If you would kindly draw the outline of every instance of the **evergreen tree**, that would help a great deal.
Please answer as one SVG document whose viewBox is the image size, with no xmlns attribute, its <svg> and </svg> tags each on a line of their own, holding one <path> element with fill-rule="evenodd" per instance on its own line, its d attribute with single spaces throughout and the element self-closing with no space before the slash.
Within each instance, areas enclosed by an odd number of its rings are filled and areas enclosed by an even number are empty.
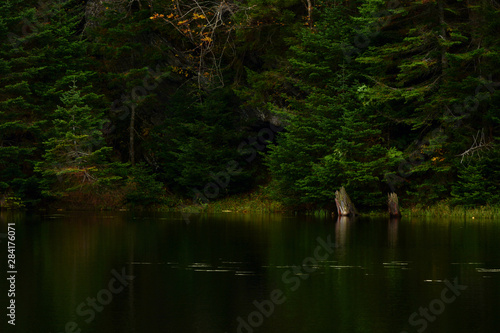
<svg viewBox="0 0 500 333">
<path fill-rule="evenodd" d="M 478 205 L 484 205 L 491 194 L 486 191 L 485 180 L 481 172 L 481 168 L 477 165 L 470 164 L 462 168 L 459 172 L 457 182 L 452 187 L 451 196 L 452 194 L 452 203 L 464 205 L 466 207 L 472 207 Z"/>
<path fill-rule="evenodd" d="M 166 106 L 169 96 L 188 79 L 183 74 L 174 72 L 179 64 L 170 41 L 164 37 L 155 20 L 151 19 L 155 9 L 145 1 L 138 1 L 129 7 L 127 3 L 117 2 L 95 3 L 89 11 L 87 34 L 90 42 L 92 56 L 100 60 L 97 66 L 100 83 L 94 86 L 106 96 L 110 106 L 105 116 L 109 121 L 106 126 L 106 136 L 122 159 L 133 164 L 147 161 L 151 168 L 154 163 L 153 153 L 142 148 L 151 139 L 149 135 L 153 127 L 166 118 Z"/>
<path fill-rule="evenodd" d="M 490 134 L 489 141 L 493 140 L 493 133 L 499 129 L 498 122 L 491 122 L 492 114 L 498 110 L 497 102 L 499 93 L 494 87 L 500 73 L 493 65 L 498 59 L 498 44 L 497 33 L 493 30 L 499 27 L 499 19 L 492 16 L 498 11 L 491 2 L 483 1 L 474 6 L 464 2 L 447 2 L 443 0 L 416 2 L 400 2 L 398 6 L 388 11 L 389 15 L 384 19 L 389 22 L 372 41 L 371 45 L 355 59 L 366 66 L 365 71 L 371 83 L 367 91 L 365 103 L 370 104 L 393 124 L 392 135 L 400 149 L 405 151 L 404 172 L 399 171 L 399 186 L 421 202 L 433 202 L 449 195 L 451 175 L 458 154 L 466 150 L 471 135 L 481 128 L 487 128 Z M 369 13 L 382 10 L 385 5 L 375 0 L 368 0 L 360 17 L 366 21 L 376 22 L 377 18 Z"/>
<path fill-rule="evenodd" d="M 374 114 L 374 110 L 362 104 L 359 96 L 363 94 L 363 87 L 356 72 L 356 64 L 348 65 L 343 52 L 342 45 L 348 37 L 349 22 L 345 19 L 346 8 L 338 6 L 325 6 L 315 21 L 317 30 L 304 29 L 300 44 L 292 48 L 294 57 L 290 58 L 292 74 L 289 79 L 297 89 L 294 94 L 289 94 L 287 111 L 281 113 L 289 123 L 284 134 L 279 138 L 277 144 L 272 146 L 266 162 L 272 173 L 274 182 L 273 190 L 279 198 L 290 204 L 300 203 L 308 207 L 332 205 L 335 191 L 342 186 L 346 186 L 347 192 L 351 191 L 354 200 L 365 206 L 377 206 L 383 202 L 384 176 L 389 166 L 394 164 L 398 155 L 394 150 L 389 150 L 382 134 L 386 126 L 381 117 Z"/>
<path fill-rule="evenodd" d="M 488 204 L 493 205 L 500 203 L 500 169 L 498 168 L 499 150 L 493 149 L 479 155 L 467 156 L 455 167 L 458 169 L 456 182 L 453 183 L 451 193 L 451 203 L 468 207 Z"/>
<path fill-rule="evenodd" d="M 40 195 L 37 178 L 33 169 L 35 162 L 40 159 L 43 150 L 42 145 L 46 131 L 47 121 L 55 107 L 57 92 L 65 83 L 63 79 L 66 73 L 77 70 L 81 71 L 90 62 L 85 57 L 85 41 L 78 38 L 77 32 L 83 13 L 80 5 L 69 4 L 71 2 L 46 3 L 41 7 L 33 1 L 14 1 L 5 1 L 0 4 L 0 115 L 0 191 L 8 191 L 26 200 L 37 200 Z"/>
<path fill-rule="evenodd" d="M 42 195 L 68 194 L 72 188 L 111 193 L 123 188 L 121 199 L 145 205 L 159 203 L 165 186 L 174 193 L 191 194 L 204 191 L 206 184 L 222 182 L 217 196 L 247 191 L 264 180 L 271 181 L 270 192 L 285 203 L 306 208 L 333 206 L 333 193 L 343 185 L 359 208 L 383 205 L 387 192 L 397 190 L 402 202 L 430 203 L 451 197 L 455 204 L 493 204 L 498 202 L 498 156 L 500 57 L 498 6 L 490 0 L 474 2 L 435 0 L 413 2 L 370 0 L 344 2 L 320 0 L 174 1 L 61 1 L 11 0 L 0 2 L 0 195 L 34 202 Z M 271 145 L 256 134 L 267 121 L 287 127 Z M 480 130 L 485 144 L 473 146 L 482 159 L 467 159 L 468 168 L 460 160 Z M 229 169 L 235 171 L 228 183 L 217 175 Z M 141 183 L 148 184 L 148 192 L 139 188 Z"/>
<path fill-rule="evenodd" d="M 195 193 L 203 192 L 206 186 L 213 182 L 219 189 L 210 191 L 217 193 L 214 197 L 221 197 L 249 189 L 252 184 L 250 168 L 246 168 L 245 156 L 239 155 L 239 146 L 245 139 L 246 130 L 239 124 L 241 118 L 233 110 L 238 103 L 236 98 L 230 89 L 219 89 L 200 96 L 193 95 L 189 90 L 181 91 L 171 99 L 169 106 L 170 116 L 166 122 L 153 129 L 151 135 L 153 139 L 146 147 L 151 151 L 155 151 L 155 158 L 160 179 L 172 190 L 178 193 L 191 196 Z M 240 171 L 225 176 L 219 185 L 216 179 L 218 174 L 227 173 L 228 168 Z"/>
<path fill-rule="evenodd" d="M 79 184 L 97 182 L 96 173 L 106 160 L 111 148 L 105 147 L 101 129 L 102 125 L 102 110 L 89 108 L 74 81 L 69 91 L 63 93 L 61 97 L 62 106 L 58 106 L 54 113 L 50 138 L 44 142 L 45 148 L 42 161 L 37 163 L 36 170 L 40 172 L 43 178 L 44 195 L 59 195 Z M 52 184 L 59 179 L 58 190 L 52 191 Z M 94 99 L 99 96 L 86 96 Z"/>
</svg>

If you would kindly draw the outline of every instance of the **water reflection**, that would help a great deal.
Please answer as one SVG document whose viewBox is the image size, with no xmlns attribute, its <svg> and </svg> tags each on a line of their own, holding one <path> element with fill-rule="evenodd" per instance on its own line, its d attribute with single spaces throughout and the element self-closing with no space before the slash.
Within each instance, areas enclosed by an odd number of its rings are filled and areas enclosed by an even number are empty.
<svg viewBox="0 0 500 333">
<path fill-rule="evenodd" d="M 281 289 L 287 300 L 276 308 L 257 330 L 263 333 L 286 331 L 299 332 L 388 332 L 415 331 L 408 323 L 408 316 L 437 297 L 442 289 L 442 281 L 456 277 L 469 288 L 429 328 L 429 332 L 469 332 L 471 326 L 479 333 L 494 332 L 500 323 L 497 313 L 500 297 L 500 224 L 462 221 L 365 219 L 344 217 L 336 220 L 280 215 L 221 214 L 191 216 L 191 224 L 186 224 L 180 215 L 143 213 L 103 214 L 75 213 L 28 215 L 0 212 L 0 222 L 3 228 L 8 221 L 16 220 L 18 233 L 16 254 L 23 269 L 19 275 L 18 314 L 18 331 L 23 332 L 62 332 L 70 319 L 78 322 L 83 332 L 145 332 L 149 331 L 210 332 L 237 332 L 237 318 L 257 311 L 253 301 L 263 302 L 274 289 Z M 97 315 L 94 322 L 87 324 L 74 312 L 78 305 L 107 286 L 112 268 L 118 270 L 123 267 L 137 278 Z M 302 265 L 305 259 L 314 255 L 318 237 L 326 239 L 330 236 L 335 245 L 334 250 L 323 260 L 318 261 L 306 278 Z M 288 270 L 287 281 L 301 281 L 298 288 L 282 278 Z M 0 290 L 6 290 L 6 282 L 1 280 Z"/>
<path fill-rule="evenodd" d="M 390 218 L 390 219 L 388 223 L 388 241 L 389 247 L 393 248 L 397 247 L 398 241 L 398 228 L 400 220 L 400 218 L 399 217 Z"/>
<path fill-rule="evenodd" d="M 347 244 L 347 239 L 348 233 L 349 223 L 354 223 L 354 218 L 349 217 L 345 216 L 339 216 L 337 219 L 335 226 L 335 239 L 337 247 L 342 248 L 346 246 Z"/>
</svg>

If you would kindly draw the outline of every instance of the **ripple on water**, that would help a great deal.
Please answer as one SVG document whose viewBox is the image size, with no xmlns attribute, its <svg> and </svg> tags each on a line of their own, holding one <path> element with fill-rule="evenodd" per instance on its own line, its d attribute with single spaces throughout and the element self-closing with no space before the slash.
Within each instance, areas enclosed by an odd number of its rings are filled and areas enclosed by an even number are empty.
<svg viewBox="0 0 500 333">
<path fill-rule="evenodd" d="M 409 262 L 403 261 L 392 261 L 390 262 L 384 262 L 383 264 L 384 268 L 391 269 L 395 269 L 408 270 Z"/>
</svg>

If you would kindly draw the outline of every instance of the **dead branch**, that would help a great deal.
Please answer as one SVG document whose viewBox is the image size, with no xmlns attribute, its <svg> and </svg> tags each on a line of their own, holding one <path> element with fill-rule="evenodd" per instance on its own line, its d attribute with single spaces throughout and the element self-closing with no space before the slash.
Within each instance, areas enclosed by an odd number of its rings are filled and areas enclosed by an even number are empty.
<svg viewBox="0 0 500 333">
<path fill-rule="evenodd" d="M 222 0 L 216 1 L 200 1 L 196 0 L 188 2 L 184 2 L 176 0 L 174 8 L 169 14 L 154 14 L 151 19 L 160 19 L 174 28 L 193 45 L 193 49 L 188 51 L 196 59 L 195 72 L 199 87 L 216 84 L 224 85 L 221 68 L 222 58 L 227 47 L 233 27 L 230 22 L 238 12 L 248 10 L 252 7 L 247 8 L 236 2 L 230 2 Z M 215 50 L 217 46 L 222 46 L 222 50 Z M 221 38 L 220 43 L 217 38 Z"/>
<path fill-rule="evenodd" d="M 456 155 L 461 157 L 461 163 L 463 163 L 464 159 L 468 157 L 472 158 L 476 153 L 479 158 L 481 158 L 481 152 L 493 148 L 493 143 L 492 141 L 486 142 L 485 136 L 484 133 L 484 128 L 480 130 L 479 130 L 475 136 L 473 136 L 473 142 L 470 148 L 460 154 Z"/>
</svg>

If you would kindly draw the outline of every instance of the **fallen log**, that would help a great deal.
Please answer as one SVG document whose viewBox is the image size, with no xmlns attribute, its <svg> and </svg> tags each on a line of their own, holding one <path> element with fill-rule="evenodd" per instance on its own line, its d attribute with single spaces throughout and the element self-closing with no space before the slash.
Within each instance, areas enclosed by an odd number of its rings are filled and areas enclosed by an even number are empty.
<svg viewBox="0 0 500 333">
<path fill-rule="evenodd" d="M 339 216 L 353 216 L 357 214 L 355 207 L 347 193 L 344 187 L 341 187 L 340 190 L 335 192 L 335 201 L 337 209 L 338 215 Z"/>
<path fill-rule="evenodd" d="M 399 211 L 399 206 L 398 197 L 396 193 L 392 193 L 388 194 L 388 211 L 391 217 L 392 216 L 397 217 L 401 216 L 400 209 Z"/>
</svg>

